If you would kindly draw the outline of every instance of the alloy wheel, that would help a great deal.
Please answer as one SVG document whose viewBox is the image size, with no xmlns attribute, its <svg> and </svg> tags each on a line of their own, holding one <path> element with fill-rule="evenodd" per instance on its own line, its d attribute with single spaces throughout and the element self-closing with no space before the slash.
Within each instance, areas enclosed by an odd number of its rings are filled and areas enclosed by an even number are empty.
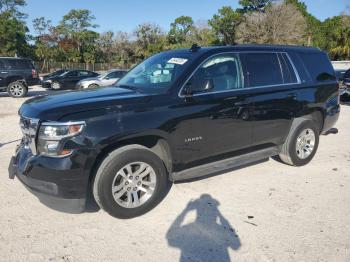
<svg viewBox="0 0 350 262">
<path fill-rule="evenodd" d="M 297 156 L 301 159 L 305 159 L 309 157 L 312 153 L 314 149 L 316 140 L 316 138 L 315 134 L 313 130 L 308 128 L 308 129 L 303 130 L 300 134 L 297 139 L 296 146 L 296 150 Z"/>
<path fill-rule="evenodd" d="M 125 208 L 135 208 L 140 206 L 144 204 L 147 200 L 151 198 L 155 190 L 157 180 L 155 172 L 153 168 L 149 164 L 142 162 L 135 162 L 127 165 L 120 169 L 117 173 L 113 180 L 112 187 L 112 193 L 115 201 L 119 205 Z"/>
<path fill-rule="evenodd" d="M 18 84 L 12 84 L 10 87 L 10 92 L 13 96 L 18 97 L 22 96 L 24 92 L 24 89 L 22 85 Z"/>
</svg>

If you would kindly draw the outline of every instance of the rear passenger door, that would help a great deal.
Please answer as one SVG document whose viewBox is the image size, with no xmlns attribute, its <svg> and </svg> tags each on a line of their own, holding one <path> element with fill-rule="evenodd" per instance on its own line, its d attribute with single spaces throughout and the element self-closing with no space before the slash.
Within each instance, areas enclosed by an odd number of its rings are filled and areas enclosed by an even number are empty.
<svg viewBox="0 0 350 262">
<path fill-rule="evenodd" d="M 244 67 L 246 87 L 249 89 L 252 96 L 253 106 L 252 114 L 253 128 L 253 145 L 267 147 L 279 145 L 283 143 L 290 129 L 294 113 L 300 106 L 298 102 L 298 95 L 296 88 L 300 80 L 287 53 L 267 52 L 253 52 L 251 53 L 244 53 L 241 55 Z"/>
</svg>

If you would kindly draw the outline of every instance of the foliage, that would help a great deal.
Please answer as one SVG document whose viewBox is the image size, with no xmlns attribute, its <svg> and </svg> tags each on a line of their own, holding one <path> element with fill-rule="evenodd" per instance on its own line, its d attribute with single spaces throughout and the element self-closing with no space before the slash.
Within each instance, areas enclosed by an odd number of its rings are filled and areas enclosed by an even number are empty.
<svg viewBox="0 0 350 262">
<path fill-rule="evenodd" d="M 192 18 L 188 16 L 182 16 L 177 18 L 176 18 L 174 22 L 170 24 L 170 30 L 168 34 L 168 39 L 170 44 L 178 44 L 180 45 L 186 42 L 188 38 L 193 32 L 194 26 L 194 22 Z"/>
<path fill-rule="evenodd" d="M 295 6 L 288 4 L 275 4 L 266 8 L 264 13 L 260 12 L 256 12 L 250 13 L 245 16 L 245 22 L 241 24 L 238 31 L 239 41 L 242 43 L 273 44 L 290 44 L 299 45 L 303 43 L 303 37 L 306 31 L 306 23 L 305 19 L 299 10 Z"/>
<path fill-rule="evenodd" d="M 230 7 L 229 6 L 225 6 L 218 10 L 218 14 L 215 14 L 211 20 L 209 20 L 209 24 L 212 28 L 217 37 L 222 44 L 227 45 L 234 44 L 237 42 L 235 41 L 236 35 L 236 30 L 239 25 L 242 21 L 242 14 L 234 10 Z"/>
<path fill-rule="evenodd" d="M 40 17 L 33 20 L 33 25 L 35 37 L 30 36 L 24 19 L 26 15 L 20 11 L 26 4 L 26 0 L 0 0 L 0 55 L 12 56 L 16 54 L 41 61 L 43 66 L 49 62 L 76 62 L 93 63 L 97 62 L 112 63 L 122 67 L 129 67 L 154 54 L 166 50 L 178 48 L 188 48 L 196 43 L 201 46 L 220 45 L 230 45 L 238 43 L 258 43 L 311 45 L 326 50 L 333 59 L 350 59 L 350 10 L 348 6 L 341 15 L 330 18 L 323 22 L 320 21 L 308 12 L 306 4 L 300 0 L 239 0 L 240 5 L 236 10 L 229 6 L 224 6 L 217 11 L 210 20 L 194 21 L 190 16 L 180 16 L 171 23 L 169 31 L 165 32 L 159 25 L 148 23 L 139 24 L 132 34 L 118 31 L 110 31 L 102 33 L 96 33 L 95 16 L 87 9 L 73 9 L 63 16 L 61 21 L 55 25 L 44 17 Z"/>
<path fill-rule="evenodd" d="M 272 1 L 273 0 L 240 0 L 239 3 L 242 7 L 243 8 L 239 9 L 243 13 L 255 11 L 260 12 L 264 12 L 266 7 L 270 5 Z"/>
</svg>

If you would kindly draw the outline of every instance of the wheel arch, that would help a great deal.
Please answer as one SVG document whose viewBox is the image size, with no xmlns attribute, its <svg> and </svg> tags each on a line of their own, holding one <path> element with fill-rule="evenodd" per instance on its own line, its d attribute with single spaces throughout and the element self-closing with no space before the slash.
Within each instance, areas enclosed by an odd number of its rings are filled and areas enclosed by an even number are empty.
<svg viewBox="0 0 350 262">
<path fill-rule="evenodd" d="M 90 173 L 89 181 L 91 184 L 95 176 L 99 167 L 105 158 L 112 152 L 123 147 L 134 145 L 141 146 L 146 148 L 150 150 L 158 156 L 163 162 L 169 175 L 172 171 L 173 163 L 172 159 L 172 155 L 168 141 L 162 136 L 154 134 L 147 134 L 142 135 L 129 137 L 126 137 L 122 139 L 118 139 L 116 142 L 110 143 L 106 146 L 101 148 L 95 160 Z"/>
</svg>

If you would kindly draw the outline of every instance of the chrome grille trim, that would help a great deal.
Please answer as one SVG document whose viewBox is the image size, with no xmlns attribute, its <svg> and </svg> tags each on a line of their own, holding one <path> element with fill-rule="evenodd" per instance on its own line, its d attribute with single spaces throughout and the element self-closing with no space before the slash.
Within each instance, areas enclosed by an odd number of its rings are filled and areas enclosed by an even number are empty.
<svg viewBox="0 0 350 262">
<path fill-rule="evenodd" d="M 21 130 L 23 134 L 22 143 L 26 149 L 30 149 L 33 155 L 37 155 L 36 144 L 36 138 L 38 129 L 39 121 L 38 119 L 29 118 L 22 116 L 20 116 L 20 124 Z"/>
</svg>

